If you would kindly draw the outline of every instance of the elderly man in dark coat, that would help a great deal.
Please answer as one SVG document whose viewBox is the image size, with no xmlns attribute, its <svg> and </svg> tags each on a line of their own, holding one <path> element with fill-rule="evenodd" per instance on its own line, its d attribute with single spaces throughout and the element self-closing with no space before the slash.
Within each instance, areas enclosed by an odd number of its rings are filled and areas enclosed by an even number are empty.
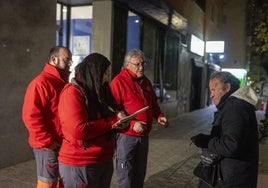
<svg viewBox="0 0 268 188">
<path fill-rule="evenodd" d="M 258 104 L 258 99 L 253 90 L 249 87 L 244 87 L 239 89 L 239 80 L 231 74 L 227 72 L 216 72 L 211 75 L 209 86 L 211 92 L 210 96 L 217 108 L 214 118 L 213 125 L 210 135 L 200 134 L 192 137 L 191 139 L 196 146 L 202 148 L 207 148 L 207 150 L 220 156 L 218 176 L 215 187 L 220 188 L 257 188 L 258 166 L 258 155 L 259 151 L 258 142 L 258 129 L 255 111 L 255 108 Z M 199 188 L 210 187 L 205 182 L 201 181 L 200 182 Z"/>
</svg>

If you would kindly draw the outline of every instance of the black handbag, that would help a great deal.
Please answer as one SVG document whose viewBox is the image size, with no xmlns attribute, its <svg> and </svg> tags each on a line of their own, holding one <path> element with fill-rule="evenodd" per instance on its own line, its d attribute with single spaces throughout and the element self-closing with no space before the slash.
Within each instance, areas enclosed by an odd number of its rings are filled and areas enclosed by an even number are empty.
<svg viewBox="0 0 268 188">
<path fill-rule="evenodd" d="M 218 171 L 219 165 L 218 160 L 219 162 L 219 156 L 216 154 L 210 152 L 206 149 L 203 149 L 201 155 L 201 160 L 195 169 L 193 170 L 193 174 L 199 178 L 204 182 L 211 186 L 215 186 L 217 182 Z"/>
</svg>

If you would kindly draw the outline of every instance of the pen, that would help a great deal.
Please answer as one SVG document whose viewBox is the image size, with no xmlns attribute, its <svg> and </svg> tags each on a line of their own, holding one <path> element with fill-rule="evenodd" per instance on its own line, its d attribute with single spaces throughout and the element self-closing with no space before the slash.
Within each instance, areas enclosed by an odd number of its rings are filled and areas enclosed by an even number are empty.
<svg viewBox="0 0 268 188">
<path fill-rule="evenodd" d="M 108 108 L 111 112 L 115 113 L 115 111 L 112 107 L 108 106 Z"/>
</svg>

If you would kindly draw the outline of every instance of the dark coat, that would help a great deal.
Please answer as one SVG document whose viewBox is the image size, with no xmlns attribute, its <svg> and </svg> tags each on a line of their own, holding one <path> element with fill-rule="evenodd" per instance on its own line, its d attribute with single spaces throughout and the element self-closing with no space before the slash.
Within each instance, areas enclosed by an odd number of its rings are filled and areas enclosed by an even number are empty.
<svg viewBox="0 0 268 188">
<path fill-rule="evenodd" d="M 230 97 L 224 97 L 217 107 L 218 111 L 215 113 L 214 118 L 213 127 L 210 135 L 211 137 L 208 144 L 208 150 L 209 150 L 221 156 L 220 167 L 220 173 L 221 179 L 217 181 L 217 188 L 257 188 L 258 166 L 258 156 L 259 152 L 258 137 L 258 128 L 254 106 L 244 100 L 232 96 Z"/>
</svg>

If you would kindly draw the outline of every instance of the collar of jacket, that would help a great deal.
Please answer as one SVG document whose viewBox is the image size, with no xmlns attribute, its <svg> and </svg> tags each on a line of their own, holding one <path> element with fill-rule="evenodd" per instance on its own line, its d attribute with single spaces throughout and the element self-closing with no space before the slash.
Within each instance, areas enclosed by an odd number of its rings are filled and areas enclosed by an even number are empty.
<svg viewBox="0 0 268 188">
<path fill-rule="evenodd" d="M 52 65 L 48 62 L 44 64 L 46 65 L 45 66 L 43 70 L 48 73 L 53 75 L 59 78 L 60 80 L 61 78 L 64 82 L 68 82 L 68 77 L 69 79 L 70 72 L 66 72 L 65 70 L 58 69 L 58 68 Z"/>
<path fill-rule="evenodd" d="M 72 78 L 71 81 L 71 83 L 81 91 L 85 98 L 85 102 L 88 107 L 88 99 L 85 91 L 83 87 L 79 85 L 79 84 L 75 78 Z"/>
<path fill-rule="evenodd" d="M 230 91 L 225 94 L 225 95 L 221 98 L 220 103 L 215 107 L 220 110 L 228 100 L 230 96 L 230 95 L 234 92 L 230 90 Z"/>
<path fill-rule="evenodd" d="M 140 82 L 143 78 L 144 77 L 138 78 L 137 75 L 128 69 L 126 68 L 125 68 L 121 71 L 124 71 L 126 75 L 128 75 L 131 80 L 133 81 Z"/>
</svg>

